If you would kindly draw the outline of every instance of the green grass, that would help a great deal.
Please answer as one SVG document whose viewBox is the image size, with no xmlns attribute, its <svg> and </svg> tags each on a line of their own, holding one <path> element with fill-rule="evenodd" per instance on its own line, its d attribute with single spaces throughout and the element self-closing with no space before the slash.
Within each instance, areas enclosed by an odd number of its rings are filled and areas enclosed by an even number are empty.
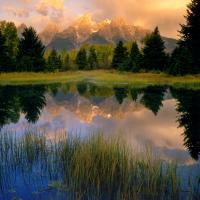
<svg viewBox="0 0 200 200">
<path fill-rule="evenodd" d="M 158 74 L 154 73 L 132 73 L 112 71 L 100 70 L 95 70 L 93 71 L 72 71 L 68 72 L 44 73 L 4 73 L 0 74 L 0 85 L 13 85 L 36 84 L 56 83 L 77 82 L 87 80 L 93 82 L 100 85 L 105 84 L 105 85 L 126 84 L 138 86 L 159 85 L 167 85 L 177 87 L 200 88 L 200 75 L 193 75 L 195 76 L 190 75 L 181 77 L 176 77 L 172 76 L 162 73 Z"/>
<path fill-rule="evenodd" d="M 106 137 L 101 134 L 92 135 L 83 140 L 78 137 L 64 137 L 60 138 L 56 137 L 52 140 L 47 139 L 43 134 L 39 134 L 28 131 L 23 137 L 17 138 L 13 132 L 1 132 L 0 137 L 0 154 L 1 158 L 0 169 L 0 185 L 4 186 L 9 179 L 9 175 L 12 176 L 15 171 L 23 173 L 30 171 L 37 166 L 37 172 L 43 176 L 48 176 L 51 181 L 48 188 L 54 188 L 68 193 L 75 199 L 165 199 L 180 199 L 182 193 L 181 180 L 177 172 L 177 167 L 176 163 L 165 163 L 154 155 L 148 150 L 136 151 L 132 148 L 127 146 L 120 138 Z M 194 199 L 199 197 L 199 193 L 191 188 L 199 186 L 196 182 L 188 186 L 184 196 L 190 196 Z M 60 179 L 54 178 L 59 176 Z M 32 175 L 29 179 L 33 179 Z"/>
</svg>

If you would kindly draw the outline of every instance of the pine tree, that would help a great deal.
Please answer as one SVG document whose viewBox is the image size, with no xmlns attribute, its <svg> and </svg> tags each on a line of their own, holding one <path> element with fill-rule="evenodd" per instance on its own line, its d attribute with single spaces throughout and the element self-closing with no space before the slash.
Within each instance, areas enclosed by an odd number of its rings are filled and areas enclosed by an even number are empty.
<svg viewBox="0 0 200 200">
<path fill-rule="evenodd" d="M 180 30 L 181 36 L 180 46 L 184 46 L 184 47 L 188 48 L 192 56 L 193 62 L 193 64 L 191 65 L 194 74 L 195 73 L 199 73 L 200 71 L 200 1 L 198 0 L 192 0 L 192 1 L 188 6 L 186 20 L 186 24 L 181 26 L 182 28 L 181 32 Z"/>
<path fill-rule="evenodd" d="M 87 60 L 87 53 L 85 49 L 86 48 L 81 48 L 78 53 L 76 59 L 76 64 L 78 65 L 78 69 L 81 70 L 86 69 L 88 65 Z"/>
<path fill-rule="evenodd" d="M 65 71 L 70 69 L 70 57 L 68 52 L 65 48 L 61 53 L 62 68 L 62 69 L 60 70 Z"/>
<path fill-rule="evenodd" d="M 165 47 L 164 42 L 161 37 L 159 31 L 158 27 L 156 27 L 154 31 L 144 39 L 145 47 L 144 45 L 143 52 L 143 68 L 149 71 L 150 70 L 156 70 L 161 71 L 165 70 L 167 62 L 167 57 L 165 51 Z"/>
<path fill-rule="evenodd" d="M 190 73 L 192 73 L 192 67 L 191 69 L 192 61 L 192 57 L 189 50 L 185 47 L 176 47 L 171 56 L 170 63 L 169 74 L 176 75 L 184 75 Z"/>
<path fill-rule="evenodd" d="M 47 69 L 48 71 L 52 71 L 53 73 L 53 71 L 60 70 L 62 67 L 62 62 L 60 56 L 55 49 L 53 49 L 50 54 L 48 58 L 47 65 Z"/>
<path fill-rule="evenodd" d="M 5 66 L 7 61 L 9 58 L 7 54 L 7 49 L 5 37 L 2 35 L 1 30 L 0 32 L 0 72 L 5 71 L 5 72 L 7 71 L 7 67 Z"/>
<path fill-rule="evenodd" d="M 94 46 L 91 46 L 90 51 L 89 49 L 89 54 L 88 61 L 90 69 L 92 69 L 97 68 L 98 64 L 97 58 L 97 54 L 95 49 Z"/>
<path fill-rule="evenodd" d="M 18 47 L 19 40 L 17 34 L 17 29 L 14 23 L 12 22 L 1 21 L 0 24 L 0 30 L 2 34 L 5 39 L 6 50 L 6 54 L 10 58 L 5 60 L 4 67 L 6 72 L 11 71 L 15 71 L 16 69 L 16 58 Z"/>
<path fill-rule="evenodd" d="M 45 68 L 45 63 L 44 56 L 45 46 L 43 45 L 36 32 L 32 27 L 28 28 L 25 28 L 24 32 L 22 33 L 22 37 L 20 40 L 19 44 L 19 48 L 17 57 L 18 63 L 18 70 L 21 71 L 36 71 L 34 72 L 43 71 Z"/>
<path fill-rule="evenodd" d="M 140 68 L 141 56 L 142 56 L 140 52 L 139 48 L 137 44 L 137 42 L 133 42 L 131 49 L 129 60 L 128 71 L 137 72 L 138 72 Z"/>
<path fill-rule="evenodd" d="M 114 53 L 112 63 L 112 67 L 115 69 L 124 71 L 122 70 L 126 70 L 128 62 L 128 52 L 126 47 L 124 47 L 124 45 L 122 41 L 119 41 L 119 42 L 114 50 Z"/>
</svg>

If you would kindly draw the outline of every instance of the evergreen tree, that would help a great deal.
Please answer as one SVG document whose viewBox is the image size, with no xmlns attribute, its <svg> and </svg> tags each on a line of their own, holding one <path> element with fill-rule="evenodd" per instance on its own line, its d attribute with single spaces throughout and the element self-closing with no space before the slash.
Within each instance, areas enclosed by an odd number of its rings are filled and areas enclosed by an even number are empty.
<svg viewBox="0 0 200 200">
<path fill-rule="evenodd" d="M 165 70 L 167 62 L 167 57 L 165 51 L 165 47 L 164 42 L 161 37 L 157 26 L 154 31 L 144 39 L 145 47 L 144 45 L 143 52 L 143 68 L 149 71 L 150 70 L 156 70 L 161 71 Z"/>
<path fill-rule="evenodd" d="M 70 58 L 69 54 L 65 48 L 61 53 L 62 68 L 62 71 L 65 71 L 70 69 Z"/>
<path fill-rule="evenodd" d="M 115 69 L 124 71 L 122 70 L 126 70 L 128 63 L 128 52 L 126 47 L 124 47 L 124 45 L 122 41 L 119 41 L 119 42 L 114 50 L 114 53 L 112 63 L 112 67 Z"/>
<path fill-rule="evenodd" d="M 81 48 L 78 53 L 76 59 L 76 64 L 78 65 L 78 69 L 81 70 L 86 69 L 88 65 L 87 60 L 87 53 L 85 49 L 86 48 Z"/>
<path fill-rule="evenodd" d="M 88 61 L 90 69 L 92 69 L 97 68 L 98 64 L 97 58 L 97 54 L 95 49 L 94 46 L 91 46 L 90 51 L 89 49 L 89 54 Z"/>
<path fill-rule="evenodd" d="M 1 21 L 0 24 L 0 30 L 5 39 L 6 51 L 7 56 L 8 54 L 9 59 L 6 59 L 4 64 L 5 70 L 6 71 L 12 71 L 16 70 L 16 58 L 18 46 L 19 40 L 17 34 L 17 29 L 14 23 L 12 22 Z"/>
<path fill-rule="evenodd" d="M 2 35 L 1 30 L 0 32 L 0 72 L 5 71 L 7 71 L 7 67 L 4 65 L 8 62 L 7 61 L 9 58 L 7 53 L 7 49 L 5 37 Z"/>
<path fill-rule="evenodd" d="M 177 47 L 173 52 L 171 56 L 170 65 L 169 74 L 176 75 L 184 75 L 188 73 L 192 73 L 191 64 L 192 66 L 192 57 L 189 50 L 185 47 Z"/>
<path fill-rule="evenodd" d="M 198 0 L 192 0 L 192 1 L 188 6 L 186 20 L 186 24 L 184 25 L 182 25 L 182 30 L 180 31 L 181 35 L 180 46 L 183 47 L 181 46 L 188 48 L 191 54 L 193 62 L 191 66 L 192 68 L 193 73 L 199 73 L 200 71 L 200 1 Z"/>
<path fill-rule="evenodd" d="M 128 71 L 138 72 L 140 68 L 141 56 L 141 54 L 139 48 L 137 44 L 137 42 L 133 42 L 131 49 L 130 56 L 129 60 Z"/>
<path fill-rule="evenodd" d="M 50 54 L 48 58 L 47 65 L 47 70 L 50 71 L 54 72 L 56 70 L 60 70 L 62 67 L 62 62 L 60 56 L 55 49 L 53 49 Z"/>
<path fill-rule="evenodd" d="M 28 28 L 25 28 L 24 33 L 23 31 L 22 36 L 19 43 L 19 47 L 17 56 L 18 64 L 18 70 L 21 71 L 36 71 L 34 72 L 43 71 L 45 68 L 45 63 L 44 56 L 45 46 L 43 45 L 36 32 L 32 27 Z"/>
</svg>

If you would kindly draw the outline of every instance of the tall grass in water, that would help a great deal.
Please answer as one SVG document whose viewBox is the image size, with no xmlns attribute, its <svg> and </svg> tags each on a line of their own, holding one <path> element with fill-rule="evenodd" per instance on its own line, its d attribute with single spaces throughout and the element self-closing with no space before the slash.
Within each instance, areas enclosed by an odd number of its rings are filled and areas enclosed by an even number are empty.
<svg viewBox="0 0 200 200">
<path fill-rule="evenodd" d="M 85 139 L 77 137 L 72 137 L 52 140 L 48 140 L 44 135 L 29 132 L 19 138 L 9 133 L 0 133 L 0 154 L 1 158 L 0 169 L 0 185 L 3 186 L 7 183 L 9 175 L 11 176 L 15 171 L 24 173 L 36 167 L 42 176 L 48 177 L 49 183 L 49 187 L 64 191 L 67 195 L 67 199 L 180 199 L 182 192 L 179 178 L 177 174 L 177 166 L 174 164 L 165 164 L 160 160 L 147 151 L 143 153 L 138 153 L 134 151 L 118 139 L 106 137 L 100 134 L 93 135 Z M 191 191 L 187 195 L 193 198 L 195 194 Z"/>
</svg>

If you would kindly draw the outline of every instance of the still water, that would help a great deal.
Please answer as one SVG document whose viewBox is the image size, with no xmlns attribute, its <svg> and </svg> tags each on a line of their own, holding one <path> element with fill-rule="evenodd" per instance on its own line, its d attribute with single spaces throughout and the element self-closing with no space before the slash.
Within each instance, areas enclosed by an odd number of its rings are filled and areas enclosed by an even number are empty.
<svg viewBox="0 0 200 200">
<path fill-rule="evenodd" d="M 111 87 L 97 86 L 91 83 L 82 82 L 77 84 L 63 84 L 20 86 L 0 86 L 0 128 L 2 131 L 7 130 L 11 130 L 15 131 L 17 135 L 21 135 L 26 128 L 36 129 L 45 133 L 49 137 L 55 133 L 59 134 L 64 131 L 68 134 L 77 134 L 84 137 L 92 133 L 102 132 L 103 134 L 120 136 L 121 137 L 136 148 L 149 147 L 159 156 L 164 160 L 174 160 L 185 168 L 190 168 L 194 167 L 194 172 L 199 164 L 200 146 L 200 91 L 196 91 L 185 89 L 178 89 L 161 86 L 150 86 L 146 88 L 140 88 L 123 85 Z M 20 191 L 23 184 L 21 179 L 17 176 L 16 184 L 19 188 L 13 192 L 19 191 L 22 198 L 29 199 L 37 199 L 28 195 L 47 183 L 41 181 L 35 189 L 33 184 L 26 190 Z M 7 195 L 4 199 L 12 199 L 13 197 L 12 191 L 7 191 Z M 43 195 L 42 199 L 46 199 Z M 0 193 L 0 200 L 2 198 Z"/>
</svg>

